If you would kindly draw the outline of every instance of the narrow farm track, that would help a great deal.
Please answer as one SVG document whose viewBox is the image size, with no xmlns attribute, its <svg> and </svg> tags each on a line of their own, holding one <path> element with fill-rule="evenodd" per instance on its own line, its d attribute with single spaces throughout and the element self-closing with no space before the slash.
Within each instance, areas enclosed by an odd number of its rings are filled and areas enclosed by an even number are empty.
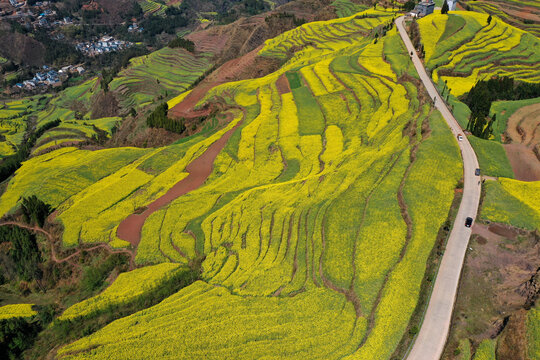
<svg viewBox="0 0 540 360">
<path fill-rule="evenodd" d="M 414 344 L 407 358 L 411 360 L 432 360 L 439 359 L 444 349 L 448 334 L 461 271 L 472 229 L 464 227 L 466 217 L 475 217 L 478 211 L 481 189 L 479 178 L 475 176 L 475 169 L 479 167 L 477 158 L 468 140 L 465 136 L 462 141 L 458 142 L 462 155 L 464 171 L 464 189 L 463 196 L 440 266 L 421 328 Z M 429 95 L 435 102 L 435 107 L 440 111 L 455 137 L 463 131 L 458 123 L 441 98 L 417 55 L 404 27 L 404 17 L 402 16 L 395 21 L 401 37 L 409 53 L 413 52 L 412 61 Z"/>
<path fill-rule="evenodd" d="M 112 248 L 107 244 L 103 243 L 91 247 L 80 249 L 69 255 L 64 258 L 59 258 L 56 251 L 54 244 L 55 240 L 53 235 L 39 226 L 33 226 L 23 223 L 15 221 L 6 221 L 4 222 L 0 222 L 0 227 L 5 226 L 14 226 L 31 231 L 35 233 L 40 233 L 44 235 L 49 242 L 50 247 L 51 251 L 51 257 L 52 261 L 59 264 L 68 262 L 75 267 L 80 267 L 79 263 L 70 261 L 80 254 L 83 251 L 89 252 L 94 250 L 101 249 L 105 249 L 111 253 L 124 253 L 130 255 L 130 270 L 135 268 L 134 258 L 134 254 L 132 251 L 125 249 L 118 249 L 116 250 Z"/>
</svg>

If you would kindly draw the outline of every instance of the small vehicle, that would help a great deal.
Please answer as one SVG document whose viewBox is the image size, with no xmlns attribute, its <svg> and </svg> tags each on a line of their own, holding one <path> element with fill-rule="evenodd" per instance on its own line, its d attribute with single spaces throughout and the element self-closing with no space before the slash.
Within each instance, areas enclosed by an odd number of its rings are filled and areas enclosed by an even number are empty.
<svg viewBox="0 0 540 360">
<path fill-rule="evenodd" d="M 462 141 L 463 139 L 463 138 L 462 134 L 458 134 L 457 137 L 458 141 Z"/>
<path fill-rule="evenodd" d="M 472 224 L 473 220 L 471 217 L 467 217 L 465 223 L 465 227 L 470 228 Z"/>
<path fill-rule="evenodd" d="M 475 171 L 475 175 L 478 176 L 480 176 L 481 172 L 479 168 L 478 167 Z"/>
</svg>

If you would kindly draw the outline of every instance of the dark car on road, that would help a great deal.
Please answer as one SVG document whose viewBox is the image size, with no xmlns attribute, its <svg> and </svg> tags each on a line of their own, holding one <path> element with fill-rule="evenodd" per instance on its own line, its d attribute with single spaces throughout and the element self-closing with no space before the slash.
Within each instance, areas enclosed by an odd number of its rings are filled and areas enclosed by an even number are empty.
<svg viewBox="0 0 540 360">
<path fill-rule="evenodd" d="M 469 228 L 471 227 L 473 220 L 471 217 L 467 217 L 465 222 L 465 226 Z"/>
<path fill-rule="evenodd" d="M 480 172 L 481 173 L 479 168 L 478 167 L 475 171 L 475 175 L 478 176 L 480 176 Z"/>
</svg>

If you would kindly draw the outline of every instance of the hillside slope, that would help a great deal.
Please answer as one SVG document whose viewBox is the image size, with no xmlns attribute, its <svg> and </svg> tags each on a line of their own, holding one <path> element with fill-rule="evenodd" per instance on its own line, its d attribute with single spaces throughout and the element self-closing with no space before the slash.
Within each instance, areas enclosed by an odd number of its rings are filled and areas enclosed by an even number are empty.
<svg viewBox="0 0 540 360">
<path fill-rule="evenodd" d="M 202 102 L 221 103 L 222 113 L 216 115 L 216 127 L 176 144 L 156 149 L 122 149 L 87 152 L 71 148 L 54 151 L 23 165 L 2 197 L 2 213 L 14 206 L 21 193 L 34 194 L 58 208 L 56 219 L 62 223 L 64 245 L 75 246 L 81 242 L 110 242 L 114 246 L 128 246 L 116 237 L 116 227 L 129 215 L 139 211 L 185 177 L 188 165 L 229 129 L 240 124 L 214 164 L 212 173 L 204 185 L 154 211 L 144 223 L 135 261 L 141 264 L 170 262 L 187 263 L 204 256 L 202 281 L 196 282 L 156 306 L 114 322 L 99 331 L 59 350 L 58 356 L 65 359 L 114 357 L 137 359 L 183 354 L 187 357 L 224 358 L 374 358 L 389 359 L 403 335 L 417 302 L 425 265 L 441 226 L 445 222 L 461 170 L 457 145 L 438 113 L 431 110 L 419 88 L 409 59 L 394 29 L 374 43 L 373 28 L 390 24 L 394 14 L 369 10 L 365 14 L 331 21 L 306 24 L 267 42 L 259 55 L 284 60 L 283 68 L 263 78 L 224 84 L 213 89 Z M 46 169 L 56 164 L 65 167 L 54 174 Z M 61 174 L 71 174 L 69 182 Z"/>
</svg>

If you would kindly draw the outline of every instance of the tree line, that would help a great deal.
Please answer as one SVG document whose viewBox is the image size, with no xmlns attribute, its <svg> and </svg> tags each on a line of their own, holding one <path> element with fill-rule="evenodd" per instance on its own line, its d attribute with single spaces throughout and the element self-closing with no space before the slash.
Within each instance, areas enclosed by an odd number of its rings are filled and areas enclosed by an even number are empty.
<svg viewBox="0 0 540 360">
<path fill-rule="evenodd" d="M 490 109 L 493 101 L 504 100 L 520 100 L 540 97 L 540 83 L 536 83 L 516 82 L 512 77 L 498 77 L 487 80 L 478 81 L 462 99 L 463 102 L 468 105 L 471 111 L 467 128 L 475 136 L 485 139 L 491 137 L 493 124 L 496 120 L 496 116 L 489 117 Z"/>
<path fill-rule="evenodd" d="M 184 119 L 176 120 L 168 118 L 168 104 L 165 102 L 160 105 L 151 113 L 147 119 L 147 125 L 152 128 L 163 128 L 169 131 L 177 133 L 181 133 L 185 131 Z"/>
<path fill-rule="evenodd" d="M 182 37 L 177 37 L 177 38 L 169 42 L 168 47 L 171 48 L 176 48 L 180 47 L 185 49 L 188 51 L 193 53 L 195 50 L 195 46 L 194 42 L 191 41 Z"/>
</svg>

